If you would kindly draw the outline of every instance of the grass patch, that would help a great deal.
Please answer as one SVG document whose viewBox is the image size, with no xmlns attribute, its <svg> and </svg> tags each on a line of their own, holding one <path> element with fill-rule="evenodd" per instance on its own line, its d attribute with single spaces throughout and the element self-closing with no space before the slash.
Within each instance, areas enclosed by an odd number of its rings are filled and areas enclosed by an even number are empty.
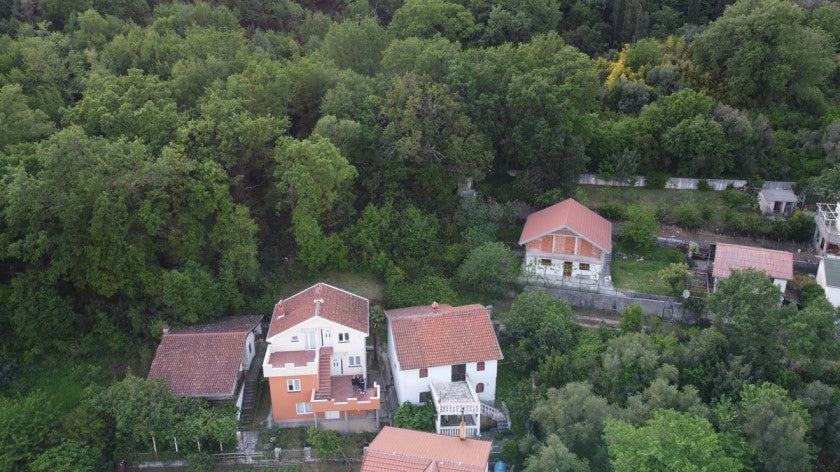
<svg viewBox="0 0 840 472">
<path fill-rule="evenodd" d="M 44 392 L 61 413 L 67 412 L 74 408 L 80 401 L 85 388 L 93 384 L 105 385 L 112 380 L 113 375 L 106 370 L 106 366 L 97 364 L 93 361 L 67 358 L 51 358 L 43 360 L 24 371 L 18 372 L 2 393 L 9 395 L 24 395 L 31 391 L 40 390 Z"/>
<path fill-rule="evenodd" d="M 670 288 L 667 284 L 659 279 L 658 272 L 673 262 L 684 262 L 686 258 L 682 251 L 671 248 L 655 247 L 644 250 L 629 249 L 622 244 L 616 244 L 613 253 L 611 273 L 613 282 L 616 287 L 644 293 L 672 296 Z"/>
</svg>

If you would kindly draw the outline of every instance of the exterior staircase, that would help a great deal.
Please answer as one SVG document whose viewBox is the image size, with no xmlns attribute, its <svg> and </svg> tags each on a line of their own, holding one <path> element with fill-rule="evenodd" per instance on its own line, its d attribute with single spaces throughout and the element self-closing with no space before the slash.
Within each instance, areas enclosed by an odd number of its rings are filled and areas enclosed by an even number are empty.
<svg viewBox="0 0 840 472">
<path fill-rule="evenodd" d="M 319 352 L 318 379 L 318 388 L 315 394 L 315 400 L 328 400 L 332 398 L 331 391 L 331 357 L 333 353 L 333 347 L 320 347 Z"/>
<path fill-rule="evenodd" d="M 239 418 L 240 430 L 244 431 L 249 429 L 253 421 L 256 404 L 257 393 L 261 370 L 261 366 L 267 349 L 267 344 L 264 340 L 257 338 L 255 341 L 256 351 L 245 377 L 243 387 L 243 400 Z"/>
<path fill-rule="evenodd" d="M 505 403 L 501 402 L 500 408 L 497 408 L 481 401 L 481 414 L 492 419 L 492 420 L 496 421 L 498 431 L 506 431 L 510 429 L 510 415 L 507 407 Z"/>
</svg>

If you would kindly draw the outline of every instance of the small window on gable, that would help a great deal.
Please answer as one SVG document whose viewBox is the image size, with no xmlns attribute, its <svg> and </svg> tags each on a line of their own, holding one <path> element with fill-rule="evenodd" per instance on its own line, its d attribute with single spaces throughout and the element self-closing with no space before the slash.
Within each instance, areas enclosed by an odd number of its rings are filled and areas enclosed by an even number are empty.
<svg viewBox="0 0 840 472">
<path fill-rule="evenodd" d="M 338 333 L 338 342 L 342 343 L 347 342 L 349 342 L 349 333 Z"/>
<path fill-rule="evenodd" d="M 584 271 L 589 271 L 590 269 L 590 264 L 586 263 L 580 263 L 579 266 L 579 270 Z"/>
<path fill-rule="evenodd" d="M 544 266 L 548 266 L 552 265 L 552 260 L 550 259 L 541 259 L 540 262 L 540 264 Z"/>
<path fill-rule="evenodd" d="M 424 378 L 428 377 L 428 369 L 426 368 L 421 368 L 419 371 L 419 376 L 420 378 Z"/>
<path fill-rule="evenodd" d="M 484 384 L 482 383 L 477 383 L 475 387 L 476 393 L 480 393 L 484 392 Z"/>
<path fill-rule="evenodd" d="M 485 370 L 485 362 L 483 361 L 481 361 L 477 363 L 476 369 L 477 371 L 481 371 Z"/>
<path fill-rule="evenodd" d="M 291 342 L 299 342 L 299 337 L 297 336 L 292 336 L 291 338 Z"/>
</svg>

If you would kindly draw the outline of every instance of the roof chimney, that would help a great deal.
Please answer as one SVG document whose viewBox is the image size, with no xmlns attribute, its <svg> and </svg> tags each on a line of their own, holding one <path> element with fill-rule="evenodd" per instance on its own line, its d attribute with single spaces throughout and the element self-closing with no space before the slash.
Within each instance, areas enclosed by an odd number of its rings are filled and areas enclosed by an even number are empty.
<svg viewBox="0 0 840 472">
<path fill-rule="evenodd" d="M 324 302 L 324 298 L 320 298 L 315 300 L 314 299 L 315 306 L 316 304 L 315 311 L 315 316 L 319 316 L 320 314 L 321 306 Z"/>
<path fill-rule="evenodd" d="M 466 439 L 466 422 L 464 417 L 463 414 L 462 415 L 459 427 L 459 438 L 462 440 Z"/>
<path fill-rule="evenodd" d="M 285 316 L 285 312 L 283 309 L 283 300 L 279 300 L 275 306 L 274 313 L 277 313 L 277 319 L 281 319 Z"/>
<path fill-rule="evenodd" d="M 439 310 L 439 304 L 435 301 L 434 300 L 431 306 L 433 312 L 434 310 L 435 312 Z"/>
<path fill-rule="evenodd" d="M 162 333 L 164 334 L 168 334 L 169 332 L 169 325 L 167 324 L 163 324 L 161 325 Z"/>
</svg>

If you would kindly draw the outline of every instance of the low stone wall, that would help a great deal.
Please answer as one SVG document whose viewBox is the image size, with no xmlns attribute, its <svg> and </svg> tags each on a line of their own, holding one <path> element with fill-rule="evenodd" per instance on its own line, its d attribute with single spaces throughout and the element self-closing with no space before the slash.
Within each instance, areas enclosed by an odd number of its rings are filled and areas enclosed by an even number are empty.
<svg viewBox="0 0 840 472">
<path fill-rule="evenodd" d="M 602 179 L 598 174 L 580 174 L 577 184 L 586 185 L 615 186 L 624 187 L 643 187 L 646 181 L 644 176 L 636 176 L 631 179 L 632 183 L 622 181 Z M 667 180 L 665 187 L 667 189 L 692 190 L 697 189 L 699 182 L 704 179 L 676 177 L 672 177 Z M 749 183 L 745 180 L 729 179 L 705 179 L 709 186 L 712 190 L 723 191 L 731 185 L 735 188 L 743 188 Z M 766 181 L 763 186 L 764 189 L 793 189 L 795 182 L 777 181 Z"/>
<path fill-rule="evenodd" d="M 660 317 L 663 321 L 674 322 L 680 321 L 688 323 L 692 323 L 696 321 L 695 317 L 685 311 L 683 304 L 672 298 L 658 295 L 629 292 L 619 292 L 615 294 L 597 293 L 589 291 L 581 291 L 569 289 L 529 286 L 525 290 L 532 291 L 543 291 L 566 301 L 573 307 L 606 310 L 620 313 L 633 303 L 638 303 L 645 314 Z"/>
</svg>

